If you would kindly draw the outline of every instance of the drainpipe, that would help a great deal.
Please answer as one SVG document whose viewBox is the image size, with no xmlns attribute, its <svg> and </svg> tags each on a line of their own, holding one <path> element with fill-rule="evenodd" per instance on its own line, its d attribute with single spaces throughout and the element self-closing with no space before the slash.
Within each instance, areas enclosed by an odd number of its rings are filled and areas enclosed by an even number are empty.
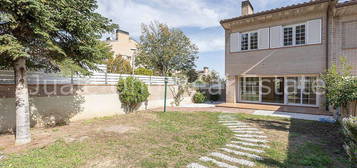
<svg viewBox="0 0 357 168">
<path fill-rule="evenodd" d="M 329 38 L 329 31 L 330 33 L 329 25 L 330 13 L 332 9 L 331 8 L 331 3 L 336 0 L 329 0 L 328 3 L 328 5 L 326 13 L 326 72 L 328 71 L 329 67 L 329 46 L 330 48 L 329 41 L 330 41 Z M 328 100 L 326 100 L 326 104 L 325 107 L 326 111 L 330 111 L 329 110 Z M 332 33 L 332 30 L 331 31 Z"/>
<path fill-rule="evenodd" d="M 327 9 L 326 14 L 326 71 L 328 70 L 329 66 L 329 23 L 330 15 L 329 17 L 330 12 L 330 8 L 331 6 L 332 0 L 329 0 Z"/>
</svg>

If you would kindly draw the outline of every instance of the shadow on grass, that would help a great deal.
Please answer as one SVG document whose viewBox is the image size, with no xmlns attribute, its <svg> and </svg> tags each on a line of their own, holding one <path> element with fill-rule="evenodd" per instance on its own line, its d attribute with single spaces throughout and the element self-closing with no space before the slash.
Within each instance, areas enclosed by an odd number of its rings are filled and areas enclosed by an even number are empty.
<svg viewBox="0 0 357 168">
<path fill-rule="evenodd" d="M 243 120 L 256 124 L 264 129 L 276 131 L 278 135 L 280 131 L 288 132 L 288 140 L 284 139 L 285 142 L 277 136 L 271 142 L 277 144 L 267 151 L 267 156 L 265 159 L 257 162 L 266 167 L 283 167 L 290 168 L 294 167 L 325 168 L 350 168 L 354 167 L 349 163 L 348 158 L 343 149 L 343 135 L 340 127 L 338 124 L 317 122 L 318 121 L 312 121 L 293 119 L 288 120 L 253 117 L 248 117 Z M 282 146 L 286 146 L 286 149 L 277 149 Z"/>
</svg>

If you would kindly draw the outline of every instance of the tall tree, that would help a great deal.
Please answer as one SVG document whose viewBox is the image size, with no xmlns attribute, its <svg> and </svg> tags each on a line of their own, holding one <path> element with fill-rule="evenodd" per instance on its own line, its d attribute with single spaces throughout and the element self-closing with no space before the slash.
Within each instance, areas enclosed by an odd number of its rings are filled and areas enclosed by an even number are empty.
<svg viewBox="0 0 357 168">
<path fill-rule="evenodd" d="M 100 63 L 111 55 L 109 46 L 98 40 L 104 32 L 112 32 L 117 26 L 108 19 L 103 17 L 99 14 L 94 12 L 97 7 L 96 0 L 83 0 L 79 1 L 75 0 L 0 0 L 0 69 L 4 68 L 8 69 L 13 68 L 15 72 L 16 90 L 16 144 L 25 144 L 31 142 L 30 129 L 30 124 L 29 99 L 27 85 L 27 73 L 28 69 L 41 69 L 47 71 L 60 71 L 66 73 L 71 73 L 90 74 L 89 70 L 93 70 L 97 69 L 96 64 Z"/>
<path fill-rule="evenodd" d="M 137 56 L 136 61 L 137 64 L 146 67 L 144 68 L 152 69 L 165 76 L 169 75 L 177 71 L 187 71 L 195 67 L 195 62 L 198 58 L 197 54 L 198 50 L 197 46 L 191 42 L 189 38 L 180 30 L 175 28 L 170 28 L 166 25 L 161 23 L 156 22 L 149 25 L 142 25 L 142 29 L 141 42 L 139 43 Z"/>
</svg>

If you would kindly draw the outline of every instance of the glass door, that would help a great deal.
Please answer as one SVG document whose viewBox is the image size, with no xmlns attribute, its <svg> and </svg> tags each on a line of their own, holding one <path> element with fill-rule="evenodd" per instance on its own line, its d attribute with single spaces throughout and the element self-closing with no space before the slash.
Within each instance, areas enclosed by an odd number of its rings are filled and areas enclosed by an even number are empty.
<svg viewBox="0 0 357 168">
<path fill-rule="evenodd" d="M 260 89 L 259 82 L 260 84 L 259 79 L 258 77 L 242 77 L 244 78 L 240 78 L 240 96 L 242 101 L 259 102 L 260 97 L 260 93 L 259 91 Z"/>
<path fill-rule="evenodd" d="M 262 102 L 267 103 L 272 103 L 283 104 L 284 102 L 284 77 L 263 77 L 262 80 L 262 87 L 261 92 L 262 98 Z"/>
<path fill-rule="evenodd" d="M 287 77 L 286 85 L 287 89 L 287 102 L 288 104 L 313 105 L 317 105 L 316 84 L 315 82 L 317 78 L 315 77 Z"/>
</svg>

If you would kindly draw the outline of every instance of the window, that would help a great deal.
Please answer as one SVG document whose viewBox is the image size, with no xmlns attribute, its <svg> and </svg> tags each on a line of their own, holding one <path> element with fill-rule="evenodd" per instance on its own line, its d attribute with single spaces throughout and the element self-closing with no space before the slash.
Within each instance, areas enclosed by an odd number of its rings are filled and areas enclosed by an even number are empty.
<svg viewBox="0 0 357 168">
<path fill-rule="evenodd" d="M 306 25 L 304 24 L 301 24 L 297 25 L 284 27 L 283 32 L 284 41 L 283 42 L 284 46 L 302 45 L 306 44 Z"/>
<path fill-rule="evenodd" d="M 300 26 L 296 26 L 296 34 L 295 32 L 296 36 L 296 45 L 301 45 L 305 44 L 305 33 L 306 35 L 305 30 L 305 25 L 298 25 Z"/>
<path fill-rule="evenodd" d="M 285 27 L 284 30 L 284 46 L 289 46 L 293 45 L 293 28 L 291 27 Z"/>
<path fill-rule="evenodd" d="M 258 33 L 256 32 L 252 32 L 254 33 L 250 33 L 250 49 L 253 50 L 254 49 L 258 49 Z"/>
<path fill-rule="evenodd" d="M 251 50 L 258 49 L 258 32 L 251 32 L 249 33 L 245 33 L 241 34 L 241 50 L 243 51 L 247 50 Z"/>
<path fill-rule="evenodd" d="M 248 38 L 248 34 L 246 33 L 247 34 L 242 34 L 241 37 L 241 50 L 248 50 L 248 42 L 249 42 Z"/>
</svg>

